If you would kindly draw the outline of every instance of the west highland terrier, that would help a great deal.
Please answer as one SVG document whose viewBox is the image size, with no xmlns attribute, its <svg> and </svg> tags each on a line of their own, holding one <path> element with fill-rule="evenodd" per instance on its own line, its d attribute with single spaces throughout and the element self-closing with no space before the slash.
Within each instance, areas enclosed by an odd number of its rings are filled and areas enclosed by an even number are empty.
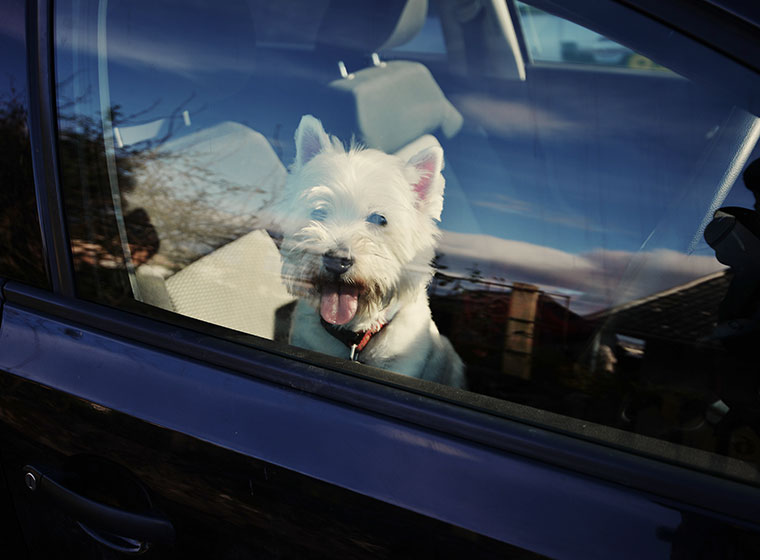
<svg viewBox="0 0 760 560">
<path fill-rule="evenodd" d="M 296 156 L 277 210 L 283 236 L 281 248 L 283 279 L 289 291 L 299 299 L 292 317 L 290 344 L 416 377 L 458 387 L 465 387 L 464 365 L 448 340 L 440 334 L 432 318 L 426 291 L 433 274 L 432 261 L 439 232 L 437 225 L 442 210 L 444 185 L 442 148 L 435 146 L 423 150 L 408 160 L 376 150 L 352 146 L 348 151 L 338 139 L 327 135 L 318 119 L 305 114 L 295 132 Z"/>
</svg>

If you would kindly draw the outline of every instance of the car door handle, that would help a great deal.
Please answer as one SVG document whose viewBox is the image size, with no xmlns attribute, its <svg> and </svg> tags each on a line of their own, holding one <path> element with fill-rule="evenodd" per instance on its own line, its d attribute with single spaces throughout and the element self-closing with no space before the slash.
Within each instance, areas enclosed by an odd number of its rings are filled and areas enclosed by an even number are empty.
<svg viewBox="0 0 760 560">
<path fill-rule="evenodd" d="M 94 501 L 67 488 L 33 466 L 25 466 L 24 471 L 24 483 L 29 490 L 48 499 L 80 524 L 81 528 L 90 536 L 105 545 L 122 552 L 142 552 L 152 543 L 171 544 L 174 540 L 174 528 L 170 521 L 154 513 L 133 513 Z"/>
</svg>

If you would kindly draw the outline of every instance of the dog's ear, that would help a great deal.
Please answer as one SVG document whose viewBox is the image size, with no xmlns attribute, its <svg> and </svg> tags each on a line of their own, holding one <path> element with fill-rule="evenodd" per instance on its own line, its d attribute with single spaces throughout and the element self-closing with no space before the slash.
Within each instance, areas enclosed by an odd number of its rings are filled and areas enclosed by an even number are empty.
<svg viewBox="0 0 760 560">
<path fill-rule="evenodd" d="M 440 220 L 443 204 L 444 179 L 441 173 L 444 165 L 443 152 L 442 148 L 438 146 L 431 146 L 419 152 L 410 159 L 408 164 L 416 169 L 418 177 L 412 185 L 418 201 L 417 208 L 436 220 Z"/>
<path fill-rule="evenodd" d="M 295 163 L 296 168 L 300 168 L 321 152 L 331 148 L 330 140 L 323 127 L 320 121 L 311 115 L 303 115 L 295 133 L 296 154 Z"/>
</svg>

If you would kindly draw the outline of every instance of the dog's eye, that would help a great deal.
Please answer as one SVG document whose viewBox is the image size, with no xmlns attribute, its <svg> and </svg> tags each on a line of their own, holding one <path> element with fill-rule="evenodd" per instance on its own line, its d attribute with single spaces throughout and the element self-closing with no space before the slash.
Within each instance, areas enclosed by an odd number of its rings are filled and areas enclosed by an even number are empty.
<svg viewBox="0 0 760 560">
<path fill-rule="evenodd" d="M 376 225 L 383 226 L 387 225 L 387 219 L 382 214 L 376 213 L 371 213 L 367 218 L 367 222 L 372 223 Z"/>
<path fill-rule="evenodd" d="M 324 208 L 317 208 L 311 211 L 311 219 L 320 222 L 325 220 L 327 216 L 327 210 Z"/>
</svg>

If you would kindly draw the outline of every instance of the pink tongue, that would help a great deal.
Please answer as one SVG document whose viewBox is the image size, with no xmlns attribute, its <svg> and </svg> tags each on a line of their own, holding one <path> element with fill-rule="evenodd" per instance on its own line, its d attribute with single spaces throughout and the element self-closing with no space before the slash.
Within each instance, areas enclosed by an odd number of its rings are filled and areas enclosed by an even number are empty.
<svg viewBox="0 0 760 560">
<path fill-rule="evenodd" d="M 339 325 L 347 324 L 354 316 L 357 310 L 358 304 L 358 287 L 341 284 L 335 284 L 323 287 L 322 292 L 320 306 L 320 312 L 323 319 L 329 323 Z"/>
</svg>

